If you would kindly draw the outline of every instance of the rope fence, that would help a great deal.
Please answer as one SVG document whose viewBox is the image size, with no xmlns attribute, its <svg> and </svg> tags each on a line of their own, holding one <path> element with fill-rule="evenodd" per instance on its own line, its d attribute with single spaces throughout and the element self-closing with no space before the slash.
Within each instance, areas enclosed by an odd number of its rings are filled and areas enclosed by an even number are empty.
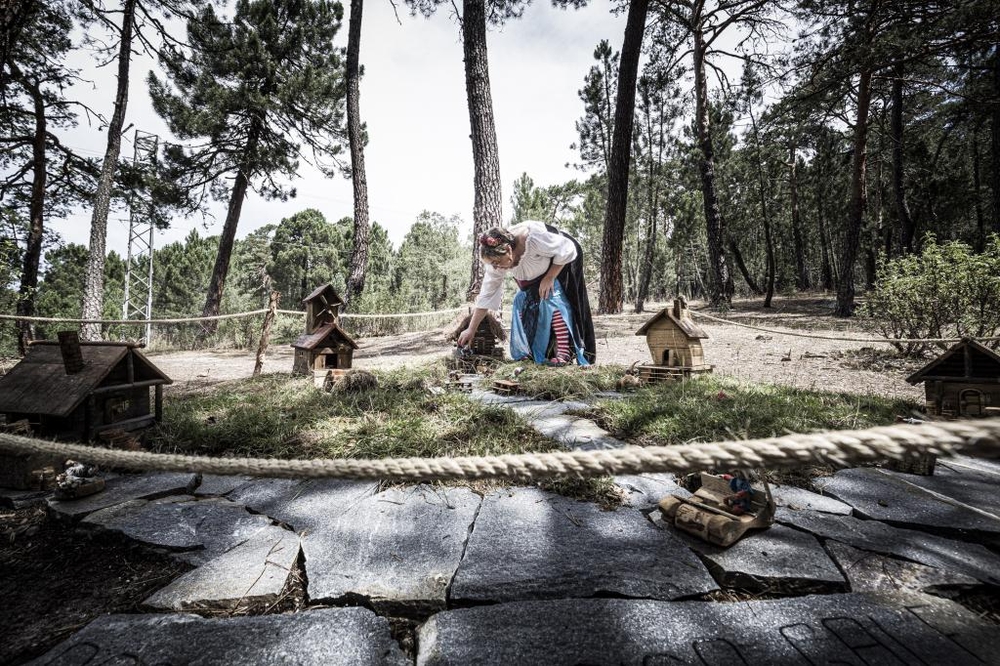
<svg viewBox="0 0 1000 666">
<path fill-rule="evenodd" d="M 707 469 L 768 468 L 796 467 L 808 464 L 831 464 L 836 466 L 929 454 L 944 455 L 960 453 L 985 457 L 1000 457 L 1000 417 L 970 421 L 930 422 L 914 425 L 904 424 L 860 430 L 830 431 L 750 440 L 586 451 L 582 450 L 472 457 L 284 460 L 252 458 L 222 458 L 116 450 L 39 440 L 0 433 L 0 451 L 18 455 L 49 455 L 127 470 L 187 472 L 285 478 L 378 479 L 413 482 L 429 480 L 492 479 L 514 480 L 572 476 L 581 477 L 628 474 L 669 472 L 681 474 Z"/>
<path fill-rule="evenodd" d="M 773 329 L 743 323 L 697 311 L 689 310 L 693 315 L 716 322 L 774 334 L 795 337 L 846 342 L 896 344 L 921 343 L 959 343 L 964 338 L 863 338 L 840 336 L 829 336 Z M 1000 340 L 1000 337 L 980 337 L 975 339 L 980 342 Z"/>
</svg>

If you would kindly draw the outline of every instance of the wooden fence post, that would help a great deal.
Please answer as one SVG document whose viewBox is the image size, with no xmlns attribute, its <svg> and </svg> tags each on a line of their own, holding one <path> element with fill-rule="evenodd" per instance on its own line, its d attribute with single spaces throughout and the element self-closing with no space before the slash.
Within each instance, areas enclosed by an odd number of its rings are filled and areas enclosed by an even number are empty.
<svg viewBox="0 0 1000 666">
<path fill-rule="evenodd" d="M 270 294 L 268 309 L 265 315 L 255 365 L 253 372 L 254 377 L 259 376 L 262 370 L 265 352 L 268 344 L 272 324 L 275 317 L 280 295 L 278 291 L 272 291 Z"/>
</svg>

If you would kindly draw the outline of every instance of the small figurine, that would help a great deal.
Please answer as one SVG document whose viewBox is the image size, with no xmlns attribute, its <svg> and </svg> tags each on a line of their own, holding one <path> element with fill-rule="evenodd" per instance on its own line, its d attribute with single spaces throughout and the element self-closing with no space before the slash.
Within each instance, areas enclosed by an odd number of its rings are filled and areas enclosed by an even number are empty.
<svg viewBox="0 0 1000 666">
<path fill-rule="evenodd" d="M 97 476 L 97 467 L 70 460 L 66 460 L 66 471 L 56 476 L 56 485 L 54 491 L 55 498 L 60 500 L 77 499 L 97 493 L 105 488 L 105 483 L 103 479 Z"/>
</svg>

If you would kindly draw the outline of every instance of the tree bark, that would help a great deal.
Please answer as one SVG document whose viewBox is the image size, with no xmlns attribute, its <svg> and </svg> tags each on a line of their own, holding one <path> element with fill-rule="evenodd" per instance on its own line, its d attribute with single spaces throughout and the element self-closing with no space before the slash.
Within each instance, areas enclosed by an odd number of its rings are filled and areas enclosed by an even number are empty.
<svg viewBox="0 0 1000 666">
<path fill-rule="evenodd" d="M 904 155 L 903 92 L 904 65 L 901 61 L 894 66 L 891 96 L 890 139 L 892 143 L 892 177 L 895 206 L 900 227 L 901 248 L 904 254 L 912 252 L 915 233 L 915 227 L 906 200 L 904 173 Z"/>
<path fill-rule="evenodd" d="M 991 134 L 992 142 L 992 167 L 991 177 L 993 204 L 992 232 L 1000 235 L 1000 42 L 994 45 L 993 81 L 994 91 Z"/>
<path fill-rule="evenodd" d="M 822 289 L 829 292 L 833 290 L 835 285 L 833 270 L 831 266 L 829 242 L 826 227 L 825 207 L 826 203 L 826 179 L 821 176 L 819 185 L 817 189 L 817 222 L 821 251 L 821 283 Z"/>
<path fill-rule="evenodd" d="M 610 162 L 608 172 L 608 197 L 604 223 L 602 243 L 601 281 L 598 312 L 604 314 L 621 313 L 623 303 L 622 264 L 623 244 L 627 206 L 632 136 L 638 68 L 649 0 L 632 0 L 630 3 L 619 64 L 618 83 Z"/>
<path fill-rule="evenodd" d="M 851 186 L 852 193 L 849 211 L 849 216 L 845 230 L 841 252 L 840 270 L 835 315 L 843 317 L 851 316 L 855 308 L 855 295 L 854 272 L 867 200 L 866 189 L 866 150 L 868 115 L 870 105 L 872 69 L 866 65 L 860 72 L 857 104 Z"/>
<path fill-rule="evenodd" d="M 491 227 L 499 227 L 502 223 L 502 191 L 497 143 L 489 76 L 486 27 L 486 0 L 463 0 L 462 28 L 467 98 L 470 120 L 474 167 L 474 185 L 475 195 L 473 215 L 473 239 L 477 238 Z M 478 293 L 482 282 L 483 270 L 477 242 L 473 242 L 473 252 L 471 272 L 467 298 L 471 301 Z"/>
<path fill-rule="evenodd" d="M 346 300 L 349 307 L 354 298 L 361 296 L 364 288 L 368 258 L 370 229 L 369 218 L 367 186 L 364 157 L 364 139 L 361 127 L 360 112 L 359 61 L 363 6 L 363 0 L 351 0 L 346 68 L 347 84 L 347 122 L 352 164 L 352 176 L 354 203 L 354 233 L 350 269 L 346 287 Z"/>
<path fill-rule="evenodd" d="M 118 57 L 118 69 L 117 88 L 113 114 L 108 127 L 107 146 L 95 195 L 90 234 L 89 251 L 85 277 L 81 319 L 100 319 L 103 312 L 103 298 L 107 227 L 112 187 L 120 155 L 122 132 L 127 104 L 133 23 L 137 0 L 125 0 Z M 101 340 L 101 326 L 97 324 L 86 324 L 81 327 L 82 340 Z"/>
<path fill-rule="evenodd" d="M 242 207 L 249 184 L 250 163 L 257 150 L 262 120 L 254 119 L 251 124 L 243 163 L 237 173 L 231 194 L 226 218 L 220 238 L 219 247 L 202 315 L 206 317 L 219 315 L 224 288 Z M 202 322 L 202 329 L 205 334 L 212 334 L 217 330 L 218 324 L 216 320 Z"/>
<path fill-rule="evenodd" d="M 791 220 L 796 266 L 796 285 L 799 290 L 806 290 L 811 286 L 805 258 L 805 245 L 802 232 L 802 225 L 798 191 L 797 160 L 797 146 L 793 142 L 789 146 L 789 193 L 791 212 Z"/>
<path fill-rule="evenodd" d="M 744 279 L 752 293 L 756 295 L 762 295 L 763 291 L 755 281 L 749 271 L 742 254 L 737 244 L 734 240 L 730 239 L 730 249 L 734 258 L 734 262 Z"/>
<path fill-rule="evenodd" d="M 986 226 L 981 193 L 981 157 L 979 147 L 979 128 L 978 124 L 974 126 L 971 144 L 971 154 L 973 182 L 973 197 L 977 230 L 975 252 L 980 253 L 984 252 L 986 241 Z"/>
<path fill-rule="evenodd" d="M 35 315 L 35 301 L 37 294 L 38 275 L 44 231 L 44 210 L 47 167 L 46 145 L 47 141 L 47 121 L 45 113 L 45 102 L 38 82 L 29 82 L 17 69 L 15 76 L 21 80 L 32 99 L 35 123 L 32 145 L 33 156 L 32 165 L 32 185 L 29 208 L 29 219 L 30 227 L 27 239 L 22 271 L 16 312 L 18 316 L 31 317 Z M 18 340 L 19 352 L 23 355 L 27 349 L 27 344 L 33 337 L 34 328 L 30 321 L 18 321 Z"/>
<path fill-rule="evenodd" d="M 761 212 L 761 218 L 765 234 L 766 262 L 766 279 L 765 296 L 763 304 L 763 308 L 771 308 L 774 292 L 776 265 L 773 236 L 767 204 L 766 189 L 763 160 L 762 159 L 758 130 L 752 109 L 750 113 L 757 163 L 758 186 Z"/>
<path fill-rule="evenodd" d="M 711 304 L 716 307 L 730 307 L 734 288 L 732 277 L 724 251 L 725 225 L 719 206 L 715 185 L 714 148 L 710 130 L 707 85 L 705 69 L 705 45 L 703 31 L 697 28 L 694 32 L 694 44 L 693 53 L 695 85 L 697 138 L 701 151 L 700 168 L 706 224 L 708 249 L 713 278 L 710 297 Z"/>
</svg>

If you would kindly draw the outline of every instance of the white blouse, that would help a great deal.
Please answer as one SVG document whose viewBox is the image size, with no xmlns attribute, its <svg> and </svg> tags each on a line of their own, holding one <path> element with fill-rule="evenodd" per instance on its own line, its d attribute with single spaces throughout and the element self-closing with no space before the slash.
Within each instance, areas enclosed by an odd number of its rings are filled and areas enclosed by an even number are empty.
<svg viewBox="0 0 1000 666">
<path fill-rule="evenodd" d="M 508 231 L 515 235 L 521 235 L 526 230 L 525 250 L 517 266 L 506 269 L 498 269 L 484 262 L 484 275 L 479 295 L 475 303 L 475 307 L 498 311 L 501 305 L 503 290 L 503 278 L 508 274 L 517 280 L 526 281 L 534 280 L 547 272 L 551 263 L 565 265 L 576 259 L 577 254 L 575 246 L 571 240 L 562 234 L 549 232 L 541 221 L 526 221 L 510 227 Z"/>
</svg>

